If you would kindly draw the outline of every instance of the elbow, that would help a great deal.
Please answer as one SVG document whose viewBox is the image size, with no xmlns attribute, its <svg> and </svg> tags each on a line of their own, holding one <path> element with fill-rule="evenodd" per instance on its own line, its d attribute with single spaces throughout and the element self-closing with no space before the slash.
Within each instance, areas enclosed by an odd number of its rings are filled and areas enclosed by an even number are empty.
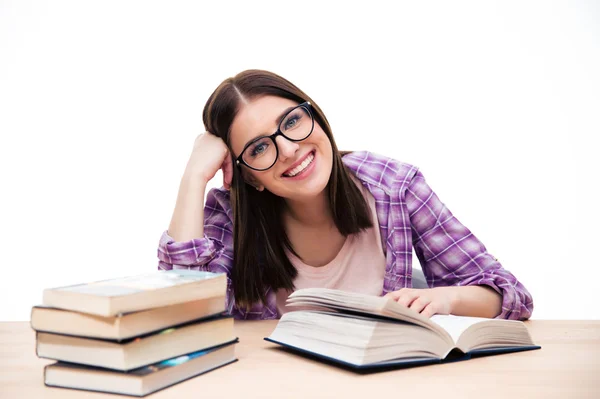
<svg viewBox="0 0 600 399">
<path fill-rule="evenodd" d="M 529 293 L 525 290 L 523 291 L 516 292 L 512 295 L 508 294 L 504 292 L 502 304 L 502 311 L 496 318 L 500 319 L 515 320 L 523 321 L 529 319 L 532 315 L 534 307 L 533 299 Z"/>
<path fill-rule="evenodd" d="M 158 263 L 157 268 L 159 271 L 162 270 L 171 270 L 173 269 L 173 265 L 169 263 L 165 262 L 164 262 L 161 260 L 159 260 Z"/>
</svg>

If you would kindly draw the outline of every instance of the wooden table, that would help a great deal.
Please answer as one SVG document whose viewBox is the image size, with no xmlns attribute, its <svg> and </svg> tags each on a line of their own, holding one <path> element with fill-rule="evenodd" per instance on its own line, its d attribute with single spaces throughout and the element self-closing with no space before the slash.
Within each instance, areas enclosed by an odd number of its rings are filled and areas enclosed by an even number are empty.
<svg viewBox="0 0 600 399">
<path fill-rule="evenodd" d="M 552 321 L 534 320 L 525 322 L 536 344 L 543 347 L 538 350 L 478 358 L 463 362 L 433 365 L 362 375 L 328 365 L 284 351 L 277 346 L 263 340 L 276 325 L 276 321 L 236 321 L 236 328 L 240 341 L 236 348 L 238 362 L 186 381 L 151 395 L 151 399 L 196 397 L 203 398 L 358 398 L 373 399 L 404 398 L 576 398 L 600 398 L 600 321 Z M 34 346 L 35 336 L 27 322 L 0 322 L 0 398 L 20 399 L 65 398 L 125 398 L 123 396 L 47 387 L 43 386 L 43 366 L 52 361 L 36 358 Z"/>
</svg>

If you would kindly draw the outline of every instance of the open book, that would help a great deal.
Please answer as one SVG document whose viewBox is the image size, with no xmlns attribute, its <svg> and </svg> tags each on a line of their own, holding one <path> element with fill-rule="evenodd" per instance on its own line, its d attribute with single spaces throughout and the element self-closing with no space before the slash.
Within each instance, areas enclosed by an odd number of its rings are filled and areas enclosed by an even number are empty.
<svg viewBox="0 0 600 399">
<path fill-rule="evenodd" d="M 322 288 L 299 289 L 288 297 L 287 306 L 310 308 L 285 313 L 270 336 L 264 339 L 301 352 L 358 369 L 397 365 L 413 365 L 465 360 L 477 356 L 536 349 L 542 348 L 535 345 L 523 321 L 447 315 L 435 315 L 430 318 L 397 303 L 393 299 Z"/>
</svg>

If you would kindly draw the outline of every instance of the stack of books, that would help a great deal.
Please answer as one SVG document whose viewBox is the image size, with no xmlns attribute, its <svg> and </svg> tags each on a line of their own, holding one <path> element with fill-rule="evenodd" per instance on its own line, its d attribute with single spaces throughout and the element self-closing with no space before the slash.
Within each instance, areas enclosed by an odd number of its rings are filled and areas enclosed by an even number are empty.
<svg viewBox="0 0 600 399">
<path fill-rule="evenodd" d="M 44 290 L 43 305 L 32 307 L 31 326 L 36 332 L 36 352 L 39 357 L 58 361 L 44 367 L 44 383 L 49 386 L 143 396 L 190 378 L 236 361 L 234 348 L 239 339 L 234 334 L 233 318 L 225 313 L 226 274 L 184 270 L 169 270 L 122 278 Z"/>
<path fill-rule="evenodd" d="M 526 326 L 522 321 L 450 315 L 434 315 L 429 318 L 389 298 L 373 296 L 324 288 L 307 288 L 295 291 L 288 297 L 286 305 L 298 309 L 283 315 L 271 335 L 266 340 L 283 346 L 296 353 L 355 371 L 378 371 L 389 368 L 402 368 L 467 360 L 476 357 L 540 349 L 533 341 Z"/>
</svg>

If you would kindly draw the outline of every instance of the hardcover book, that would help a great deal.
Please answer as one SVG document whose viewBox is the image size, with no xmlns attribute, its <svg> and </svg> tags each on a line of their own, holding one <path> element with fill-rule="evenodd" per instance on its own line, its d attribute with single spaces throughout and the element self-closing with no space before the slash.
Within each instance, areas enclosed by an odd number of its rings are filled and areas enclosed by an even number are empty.
<svg viewBox="0 0 600 399">
<path fill-rule="evenodd" d="M 113 316 L 102 316 L 43 306 L 34 306 L 31 313 L 31 326 L 35 331 L 71 335 L 84 337 L 123 340 L 163 329 L 224 312 L 225 308 L 225 295 L 139 311 L 120 314 Z"/>
<path fill-rule="evenodd" d="M 143 310 L 223 295 L 226 291 L 226 275 L 222 273 L 216 273 L 188 270 L 163 270 L 134 276 L 100 281 L 44 290 L 43 297 L 43 305 L 51 307 L 110 317 L 118 314 Z"/>
<path fill-rule="evenodd" d="M 44 382 L 46 386 L 86 390 L 137 396 L 144 396 L 199 375 L 237 361 L 234 349 L 236 340 L 227 344 L 173 358 L 125 372 L 64 362 L 58 362 L 48 365 L 44 369 Z"/>
<path fill-rule="evenodd" d="M 235 340 L 233 317 L 224 314 L 208 318 L 122 341 L 110 340 L 64 335 L 51 333 L 37 332 L 37 339 L 36 352 L 38 357 L 112 369 L 125 371 L 140 367 L 174 357 L 230 342 Z"/>
<path fill-rule="evenodd" d="M 266 340 L 286 347 L 303 354 L 357 370 L 384 368 L 395 366 L 405 367 L 464 360 L 479 356 L 538 349 L 542 348 L 534 343 L 523 321 L 449 315 L 434 315 L 429 318 L 388 298 L 321 288 L 298 289 L 288 297 L 287 305 L 304 308 L 283 314 L 272 334 Z"/>
</svg>

